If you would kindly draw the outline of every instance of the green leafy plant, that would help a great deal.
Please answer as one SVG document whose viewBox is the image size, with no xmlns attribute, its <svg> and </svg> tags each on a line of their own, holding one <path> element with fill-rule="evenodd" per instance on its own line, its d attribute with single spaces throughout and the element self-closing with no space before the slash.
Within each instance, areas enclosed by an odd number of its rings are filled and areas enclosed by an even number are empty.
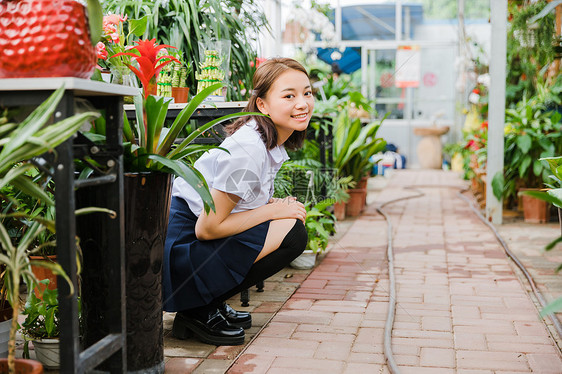
<svg viewBox="0 0 562 374">
<path fill-rule="evenodd" d="M 499 199 L 502 194 L 504 198 L 514 198 L 518 189 L 522 187 L 528 187 L 537 188 L 542 186 L 543 182 L 548 180 L 549 176 L 548 168 L 539 159 L 549 157 L 562 153 L 562 125 L 560 121 L 562 117 L 560 113 L 547 110 L 545 106 L 534 96 L 529 100 L 523 100 L 517 104 L 515 108 L 506 110 L 505 144 L 504 149 L 504 174 L 502 179 L 501 173 L 495 175 L 493 181 L 494 187 L 494 195 Z"/>
<path fill-rule="evenodd" d="M 330 237 L 335 231 L 335 227 L 336 219 L 333 213 L 328 211 L 328 207 L 331 207 L 333 203 L 333 199 L 325 199 L 313 205 L 307 202 L 304 207 L 307 209 L 307 215 L 305 221 L 305 226 L 307 230 L 309 238 L 306 249 L 311 250 L 315 253 L 321 252 L 327 248 L 328 242 Z"/>
<path fill-rule="evenodd" d="M 507 66 L 509 66 L 506 79 L 506 98 L 508 107 L 514 106 L 524 96 L 530 97 L 536 94 L 535 82 L 545 73 L 547 67 L 555 59 L 554 47 L 557 43 L 555 29 L 554 13 L 550 12 L 544 17 L 530 25 L 529 21 L 540 13 L 548 4 L 546 0 L 541 0 L 534 2 L 526 2 L 522 4 L 518 2 L 510 2 L 508 10 L 510 15 L 510 25 L 508 29 L 507 46 Z"/>
<path fill-rule="evenodd" d="M 206 1 L 190 0 L 152 1 L 147 0 L 137 1 L 105 0 L 104 7 L 107 11 L 137 19 L 148 15 L 147 29 L 144 37 L 155 38 L 165 44 L 172 45 L 184 52 L 187 60 L 192 62 L 194 66 L 198 66 L 202 59 L 199 55 L 199 41 L 207 42 L 213 39 L 232 40 L 231 56 L 229 96 L 231 100 L 243 100 L 248 93 L 244 93 L 242 87 L 251 87 L 252 77 L 252 68 L 249 61 L 254 61 L 257 56 L 255 45 L 260 32 L 270 29 L 258 0 L 246 0 L 242 2 L 237 0 L 210 0 Z M 192 88 L 196 87 L 195 72 L 191 71 L 188 78 L 188 86 Z"/>
<path fill-rule="evenodd" d="M 553 193 L 542 191 L 523 191 L 518 194 L 527 195 L 547 202 L 552 204 L 558 207 L 562 207 L 562 198 L 559 197 L 560 191 Z M 545 306 L 541 311 L 540 315 L 543 316 L 562 310 L 562 297 L 554 300 Z M 556 245 L 562 242 L 562 236 L 559 236 L 547 245 L 544 249 L 547 251 L 549 251 L 556 247 Z M 562 263 L 557 267 L 556 272 L 562 271 Z M 556 178 L 559 178 L 561 172 L 557 170 L 556 173 Z M 555 162 L 558 164 L 559 160 Z"/>
<path fill-rule="evenodd" d="M 83 122 L 96 118 L 99 114 L 92 112 L 88 112 L 70 117 L 61 121 L 47 125 L 64 93 L 64 87 L 61 87 L 52 94 L 25 119 L 20 123 L 6 122 L 0 126 L 0 189 L 8 185 L 13 186 L 48 205 L 54 205 L 52 198 L 43 190 L 42 186 L 36 184 L 27 173 L 36 167 L 27 160 L 47 152 L 53 152 L 54 148 L 72 136 L 81 126 Z M 0 221 L 0 245 L 2 250 L 0 254 L 0 264 L 5 268 L 1 280 L 6 290 L 5 294 L 13 309 L 10 337 L 8 363 L 11 371 L 14 371 L 15 342 L 17 327 L 17 318 L 20 309 L 19 290 L 21 278 L 26 283 L 29 289 L 33 289 L 36 281 L 30 267 L 33 262 L 29 260 L 29 256 L 32 252 L 33 244 L 37 238 L 51 223 L 39 215 L 31 217 L 22 217 L 30 220 L 30 225 L 21 238 L 14 243 L 3 222 Z M 49 267 L 57 274 L 65 276 L 60 265 L 54 263 L 40 264 Z M 9 218 L 16 217 L 14 212 Z M 7 215 L 0 218 L 5 219 Z"/>
<path fill-rule="evenodd" d="M 26 317 L 20 327 L 21 331 L 25 338 L 24 355 L 29 358 L 28 344 L 29 340 L 37 340 L 49 338 L 58 338 L 60 334 L 59 326 L 58 305 L 58 291 L 56 288 L 52 290 L 48 288 L 50 280 L 46 279 L 38 282 L 45 285 L 45 289 L 40 298 L 36 296 L 34 292 L 30 292 L 23 311 L 22 312 Z"/>
<path fill-rule="evenodd" d="M 352 176 L 352 180 L 357 183 L 372 167 L 374 163 L 370 160 L 372 156 L 384 150 L 386 143 L 383 139 L 376 137 L 379 128 L 386 117 L 379 121 L 374 121 L 363 127 L 359 119 L 351 119 L 348 114 L 348 110 L 342 110 L 335 121 L 333 131 L 333 152 L 334 166 L 339 172 L 341 176 Z"/>
</svg>

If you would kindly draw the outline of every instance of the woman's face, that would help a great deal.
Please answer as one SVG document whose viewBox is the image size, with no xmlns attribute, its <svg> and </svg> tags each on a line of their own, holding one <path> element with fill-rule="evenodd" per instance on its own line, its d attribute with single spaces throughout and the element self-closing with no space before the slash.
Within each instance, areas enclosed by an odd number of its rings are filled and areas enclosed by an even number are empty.
<svg viewBox="0 0 562 374">
<path fill-rule="evenodd" d="M 282 144 L 291 135 L 293 131 L 304 131 L 307 127 L 311 118 L 315 102 L 310 82 L 306 74 L 297 70 L 290 69 L 282 73 L 273 84 L 267 93 L 265 98 L 257 98 L 257 106 L 261 112 L 270 116 L 278 132 L 278 144 Z"/>
</svg>

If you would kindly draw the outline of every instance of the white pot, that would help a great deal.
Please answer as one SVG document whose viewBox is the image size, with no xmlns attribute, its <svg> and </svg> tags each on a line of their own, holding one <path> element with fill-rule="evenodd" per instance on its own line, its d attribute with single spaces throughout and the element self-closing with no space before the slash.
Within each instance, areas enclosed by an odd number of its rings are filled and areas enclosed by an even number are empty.
<svg viewBox="0 0 562 374">
<path fill-rule="evenodd" d="M 60 366 L 60 348 L 59 339 L 44 339 L 40 340 L 34 340 L 33 343 L 35 350 L 37 360 L 41 362 L 45 368 L 50 369 L 58 369 Z"/>
<path fill-rule="evenodd" d="M 11 317 L 10 319 L 6 321 L 0 322 L 0 358 L 7 358 L 8 356 L 8 349 L 9 337 L 12 320 Z"/>
<path fill-rule="evenodd" d="M 316 259 L 316 255 L 318 255 L 311 250 L 306 250 L 294 260 L 290 263 L 290 266 L 296 269 L 312 269 L 315 265 Z"/>
</svg>

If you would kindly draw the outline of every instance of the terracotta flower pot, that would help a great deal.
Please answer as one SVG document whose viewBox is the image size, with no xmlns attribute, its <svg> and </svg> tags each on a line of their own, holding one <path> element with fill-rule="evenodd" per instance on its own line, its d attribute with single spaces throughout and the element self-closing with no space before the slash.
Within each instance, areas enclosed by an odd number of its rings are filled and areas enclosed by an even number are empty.
<svg viewBox="0 0 562 374">
<path fill-rule="evenodd" d="M 42 364 L 38 362 L 33 360 L 23 359 L 16 359 L 16 374 L 43 374 L 43 368 Z M 8 373 L 8 359 L 3 357 L 0 361 L 0 373 Z"/>
<path fill-rule="evenodd" d="M 550 217 L 550 210 L 549 204 L 545 201 L 526 195 L 522 195 L 522 201 L 524 217 L 524 221 L 530 223 L 541 223 L 548 222 Z M 534 190 L 532 189 L 519 189 L 522 190 Z"/>
<path fill-rule="evenodd" d="M 53 273 L 51 269 L 44 267 L 36 265 L 31 266 L 32 271 L 39 281 L 46 279 L 49 279 L 49 284 L 48 289 L 52 290 L 57 288 L 57 276 Z M 57 256 L 55 255 L 49 255 L 47 260 L 42 256 L 30 256 L 30 260 L 41 261 L 47 261 L 56 262 Z M 34 290 L 35 294 L 38 298 L 42 299 L 41 294 L 45 289 L 45 285 L 40 284 Z"/>
<path fill-rule="evenodd" d="M 96 56 L 94 47 L 91 43 L 89 35 L 89 29 L 84 6 L 78 2 L 71 0 L 14 0 L 12 1 L 0 1 L 0 49 L 0 78 L 41 77 L 75 77 L 88 79 L 93 72 L 96 62 Z"/>
<path fill-rule="evenodd" d="M 347 191 L 350 196 L 350 198 L 347 203 L 346 208 L 346 215 L 352 217 L 359 216 L 363 208 L 365 199 L 366 189 L 350 189 Z"/>
<path fill-rule="evenodd" d="M 174 98 L 174 102 L 177 103 L 187 103 L 188 101 L 189 87 L 172 87 L 172 97 Z"/>
<path fill-rule="evenodd" d="M 345 219 L 346 207 L 346 203 L 342 202 L 336 202 L 338 203 L 334 203 L 334 214 L 337 220 L 340 221 L 344 220 Z"/>
</svg>

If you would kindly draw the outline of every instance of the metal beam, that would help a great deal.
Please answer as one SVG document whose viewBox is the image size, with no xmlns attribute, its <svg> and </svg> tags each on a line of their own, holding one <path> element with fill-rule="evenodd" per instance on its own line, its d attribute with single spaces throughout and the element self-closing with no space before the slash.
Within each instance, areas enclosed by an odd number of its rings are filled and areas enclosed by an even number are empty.
<svg viewBox="0 0 562 374">
<path fill-rule="evenodd" d="M 491 41 L 490 74 L 491 81 L 489 95 L 489 111 L 488 120 L 489 124 L 488 133 L 488 142 L 487 146 L 488 150 L 486 186 L 486 218 L 495 224 L 502 224 L 502 201 L 497 199 L 493 194 L 491 182 L 496 173 L 503 173 L 504 163 L 504 136 L 505 114 L 506 51 L 507 31 L 507 0 L 490 1 L 491 7 Z"/>
</svg>

